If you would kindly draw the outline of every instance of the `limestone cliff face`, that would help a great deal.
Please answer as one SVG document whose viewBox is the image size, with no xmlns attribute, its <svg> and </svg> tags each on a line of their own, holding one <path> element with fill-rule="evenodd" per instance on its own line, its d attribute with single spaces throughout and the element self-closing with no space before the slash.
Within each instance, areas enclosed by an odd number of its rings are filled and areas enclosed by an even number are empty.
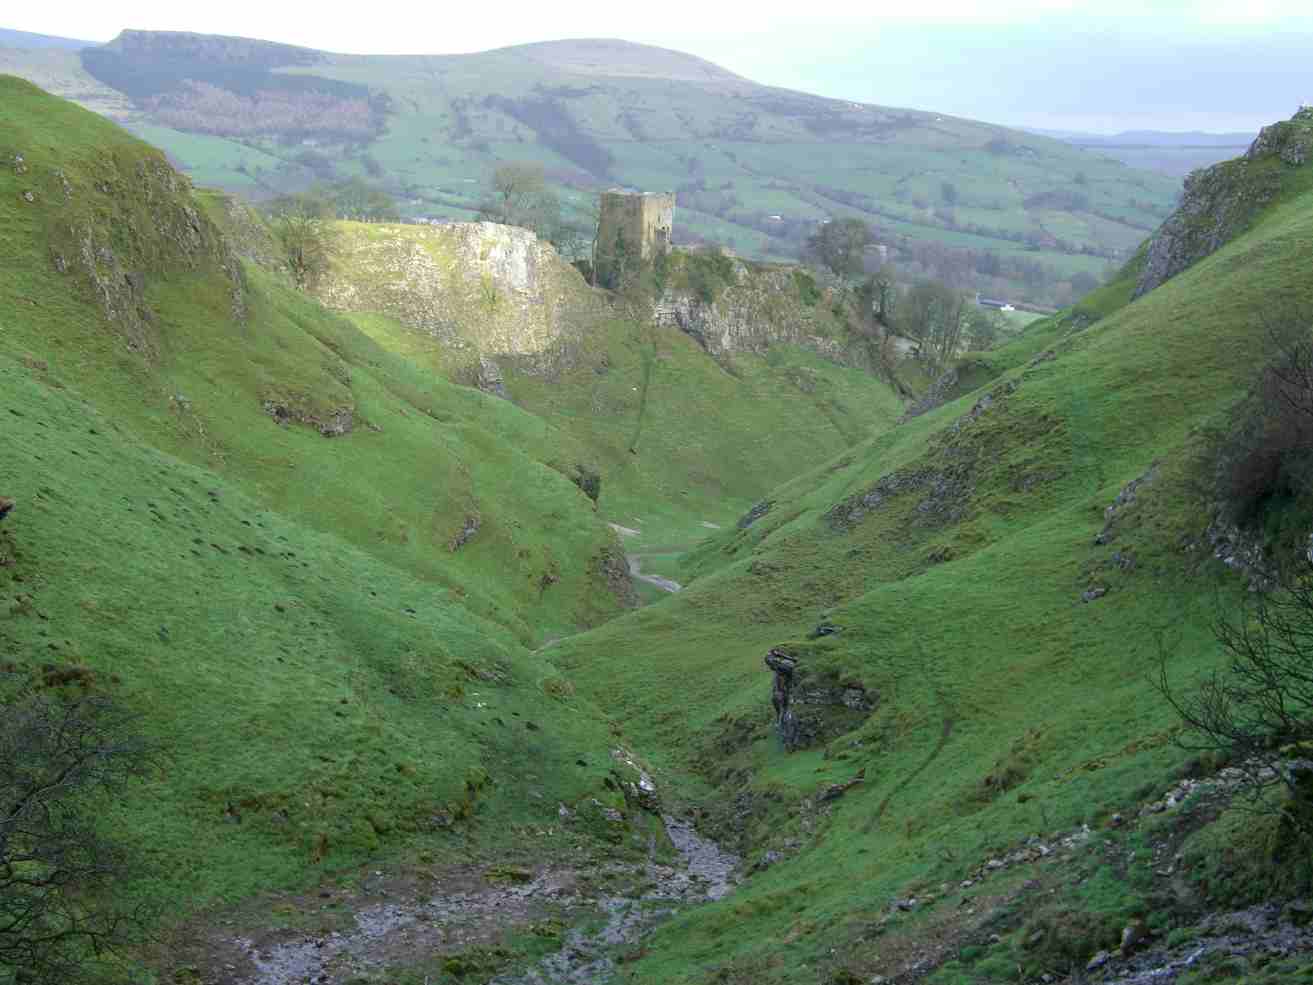
<svg viewBox="0 0 1313 985">
<path fill-rule="evenodd" d="M 314 292 L 326 305 L 340 310 L 383 312 L 455 349 L 467 351 L 471 357 L 520 357 L 525 369 L 548 371 L 558 362 L 569 338 L 589 324 L 602 304 L 575 269 L 530 230 L 486 222 L 445 224 L 436 226 L 346 223 L 337 224 L 341 234 L 340 255 Z"/>
<path fill-rule="evenodd" d="M 854 311 L 836 315 L 834 298 L 817 288 L 809 275 L 793 268 L 753 267 L 733 260 L 728 283 L 714 293 L 677 286 L 666 289 L 655 304 L 654 316 L 658 324 L 676 327 L 693 337 L 710 354 L 718 358 L 740 352 L 763 352 L 773 344 L 786 343 L 807 347 L 834 361 L 854 365 L 866 365 L 866 355 L 849 339 L 847 319 L 857 317 Z"/>
<path fill-rule="evenodd" d="M 1313 156 L 1313 108 L 1306 108 L 1289 120 L 1264 128 L 1243 157 L 1191 173 L 1185 180 L 1181 204 L 1152 237 L 1143 269 L 1133 297 L 1139 297 L 1214 252 L 1246 230 L 1263 208 L 1273 202 L 1282 191 L 1283 179 L 1292 169 L 1303 168 Z"/>
</svg>

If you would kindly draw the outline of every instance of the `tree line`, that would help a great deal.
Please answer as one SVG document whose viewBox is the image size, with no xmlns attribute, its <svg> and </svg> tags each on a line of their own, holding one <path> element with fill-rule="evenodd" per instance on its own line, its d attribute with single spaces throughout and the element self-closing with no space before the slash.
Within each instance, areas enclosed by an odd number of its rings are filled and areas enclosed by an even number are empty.
<svg viewBox="0 0 1313 985">
<path fill-rule="evenodd" d="M 840 289 L 853 292 L 871 324 L 870 331 L 883 333 L 885 337 L 901 336 L 915 343 L 917 356 L 936 372 L 946 367 L 964 346 L 985 350 L 994 344 L 1004 326 L 1001 314 L 978 306 L 967 294 L 940 281 L 924 278 L 909 284 L 903 283 L 892 264 L 882 263 L 869 270 L 867 248 L 875 243 L 872 229 L 859 218 L 843 218 L 822 223 L 806 242 L 806 257 L 835 277 Z"/>
</svg>

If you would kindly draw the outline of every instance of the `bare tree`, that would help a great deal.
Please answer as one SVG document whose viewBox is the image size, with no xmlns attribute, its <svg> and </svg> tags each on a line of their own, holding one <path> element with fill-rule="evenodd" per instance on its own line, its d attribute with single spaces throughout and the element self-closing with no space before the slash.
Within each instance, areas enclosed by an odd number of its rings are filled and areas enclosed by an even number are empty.
<svg viewBox="0 0 1313 985">
<path fill-rule="evenodd" d="M 824 222 L 807 241 L 806 248 L 808 253 L 843 282 L 860 276 L 864 270 L 864 250 L 873 240 L 872 232 L 864 221 L 854 218 L 845 218 Z"/>
<path fill-rule="evenodd" d="M 276 202 L 272 225 L 275 236 L 283 251 L 287 268 L 297 286 L 303 289 L 314 286 L 328 271 L 339 250 L 338 234 L 332 223 L 332 205 L 324 197 L 314 195 L 284 197 Z"/>
<path fill-rule="evenodd" d="M 486 220 L 529 228 L 543 238 L 552 238 L 560 221 L 560 203 L 556 195 L 547 187 L 544 169 L 540 164 L 529 162 L 514 162 L 497 166 L 491 178 L 489 197 L 480 208 L 480 217 Z"/>
<path fill-rule="evenodd" d="M 1253 590 L 1234 612 L 1220 610 L 1212 629 L 1226 659 L 1223 667 L 1204 677 L 1193 692 L 1181 693 L 1168 684 L 1166 649 L 1160 646 L 1158 688 L 1186 724 L 1185 746 L 1222 753 L 1243 775 L 1242 791 L 1251 808 L 1279 814 L 1287 827 L 1313 835 L 1313 552 L 1305 532 L 1291 540 L 1277 540 L 1250 582 Z M 1230 427 L 1205 458 L 1211 474 L 1203 489 L 1214 497 L 1219 520 L 1261 531 L 1268 527 L 1271 513 L 1306 516 L 1313 486 L 1313 342 L 1307 310 L 1278 303 L 1262 319 L 1273 356 L 1261 370 L 1247 397 L 1234 409 Z M 1280 787 L 1289 795 L 1283 800 L 1271 796 Z"/>
<path fill-rule="evenodd" d="M 17 673 L 0 673 L 0 852 L 0 974 L 7 967 L 31 982 L 73 982 L 89 960 L 135 939 L 145 925 L 145 913 L 114 890 L 129 866 L 126 852 L 102 836 L 87 803 L 88 796 L 142 776 L 152 766 L 148 747 L 135 733 L 135 719 L 103 696 L 62 696 L 60 687 L 39 689 L 17 682 Z"/>
<path fill-rule="evenodd" d="M 1180 742 L 1185 748 L 1222 754 L 1243 776 L 1241 791 L 1251 810 L 1280 813 L 1284 821 L 1301 832 L 1313 833 L 1313 762 L 1306 759 L 1313 736 L 1313 565 L 1305 561 L 1304 570 L 1275 592 L 1254 594 L 1235 614 L 1218 617 L 1212 628 L 1226 656 L 1225 666 L 1202 678 L 1192 693 L 1181 693 L 1169 681 L 1165 647 L 1160 658 L 1157 687 L 1179 716 L 1188 731 Z M 1284 803 L 1274 802 L 1269 795 L 1274 788 L 1284 788 L 1289 795 Z"/>
<path fill-rule="evenodd" d="M 969 309 L 969 303 L 964 295 L 939 282 L 925 281 L 914 286 L 898 304 L 898 328 L 903 335 L 918 341 L 922 358 L 936 368 L 942 368 L 956 355 L 961 343 Z"/>
</svg>

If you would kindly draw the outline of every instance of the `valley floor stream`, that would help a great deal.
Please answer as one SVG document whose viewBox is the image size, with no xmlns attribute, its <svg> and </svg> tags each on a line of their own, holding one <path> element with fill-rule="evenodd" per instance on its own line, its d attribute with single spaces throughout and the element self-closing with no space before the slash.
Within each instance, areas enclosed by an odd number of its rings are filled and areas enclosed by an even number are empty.
<svg viewBox="0 0 1313 985">
<path fill-rule="evenodd" d="M 258 937 L 229 937 L 211 955 L 228 972 L 225 980 L 246 985 L 339 985 L 402 968 L 482 945 L 494 945 L 508 931 L 532 927 L 537 921 L 569 914 L 562 947 L 528 968 L 472 979 L 495 985 L 599 985 L 611 979 L 618 953 L 634 947 L 647 933 L 682 908 L 723 897 L 732 890 L 739 859 L 698 834 L 691 823 L 668 815 L 663 818 L 666 832 L 679 855 L 676 865 L 656 860 L 654 849 L 646 863 L 616 863 L 584 870 L 562 865 L 541 868 L 520 884 L 495 884 L 472 870 L 456 870 L 426 885 L 386 886 L 362 887 L 363 894 L 383 897 L 379 902 L 352 901 L 351 924 L 331 933 L 312 935 L 277 930 Z M 613 895 L 595 885 L 613 882 L 638 888 Z"/>
</svg>

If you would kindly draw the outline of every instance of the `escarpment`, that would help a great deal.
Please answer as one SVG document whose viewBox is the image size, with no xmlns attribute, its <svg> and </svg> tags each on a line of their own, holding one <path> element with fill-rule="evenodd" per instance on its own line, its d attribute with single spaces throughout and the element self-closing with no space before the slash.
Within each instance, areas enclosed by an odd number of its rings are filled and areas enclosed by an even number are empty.
<svg viewBox="0 0 1313 985">
<path fill-rule="evenodd" d="M 1133 295 L 1136 299 L 1213 253 L 1248 229 L 1262 209 L 1276 201 L 1291 173 L 1306 166 L 1313 155 L 1313 108 L 1304 108 L 1291 119 L 1264 128 L 1243 157 L 1191 173 L 1185 180 L 1181 203 L 1150 240 L 1144 265 Z"/>
<path fill-rule="evenodd" d="M 383 313 L 434 338 L 452 351 L 466 353 L 471 366 L 479 366 L 479 357 L 510 358 L 528 372 L 548 372 L 568 362 L 568 343 L 602 314 L 602 302 L 573 267 L 528 229 L 486 222 L 427 225 L 340 223 L 340 250 L 330 272 L 315 287 L 315 295 L 329 307 L 346 311 Z"/>
<path fill-rule="evenodd" d="M 777 343 L 800 345 L 838 363 L 865 367 L 870 361 L 866 350 L 854 336 L 853 327 L 860 322 L 859 312 L 845 301 L 818 286 L 810 274 L 799 268 L 750 265 L 726 256 L 679 251 L 671 256 L 668 281 L 654 303 L 654 319 L 659 325 L 678 328 L 696 340 L 708 353 L 717 358 L 737 353 L 760 353 Z"/>
</svg>

